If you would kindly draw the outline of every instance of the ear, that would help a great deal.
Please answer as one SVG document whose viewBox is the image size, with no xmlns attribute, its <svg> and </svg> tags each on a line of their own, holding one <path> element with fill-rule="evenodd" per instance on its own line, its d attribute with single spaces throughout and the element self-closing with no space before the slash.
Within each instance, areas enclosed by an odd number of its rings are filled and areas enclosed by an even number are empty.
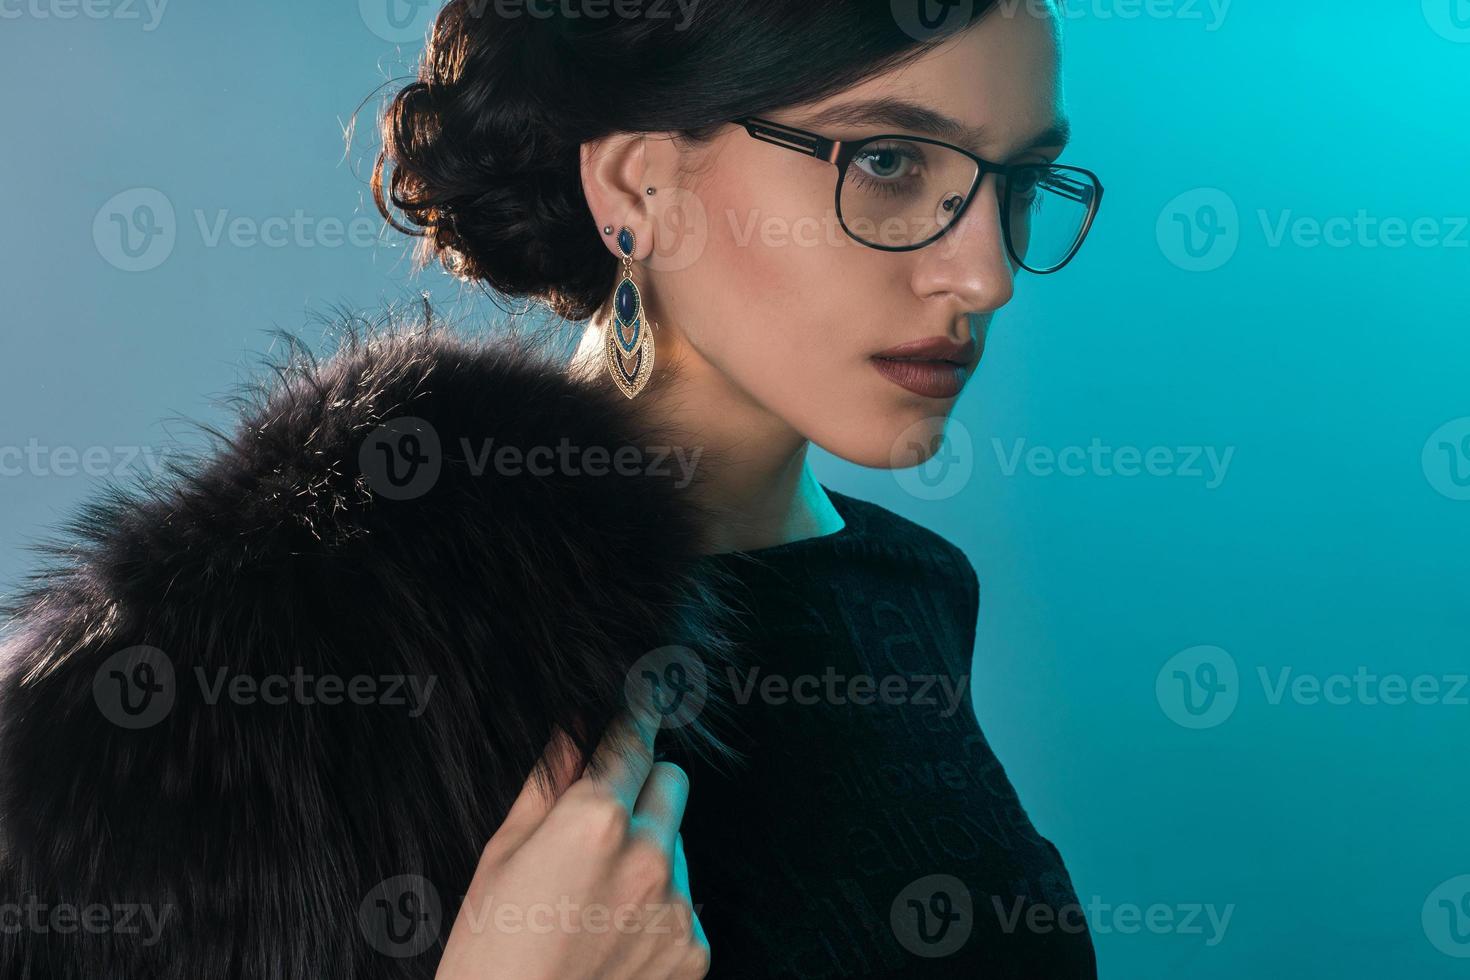
<svg viewBox="0 0 1470 980">
<path fill-rule="evenodd" d="M 620 256 L 616 241 L 619 230 L 626 225 L 635 235 L 634 260 L 643 260 L 653 253 L 653 236 L 657 221 L 656 205 L 660 198 L 646 194 L 648 188 L 668 184 L 674 174 L 672 141 L 658 138 L 656 134 L 617 133 L 582 144 L 580 148 L 581 180 L 591 219 L 596 222 L 598 235 L 614 256 Z"/>
</svg>

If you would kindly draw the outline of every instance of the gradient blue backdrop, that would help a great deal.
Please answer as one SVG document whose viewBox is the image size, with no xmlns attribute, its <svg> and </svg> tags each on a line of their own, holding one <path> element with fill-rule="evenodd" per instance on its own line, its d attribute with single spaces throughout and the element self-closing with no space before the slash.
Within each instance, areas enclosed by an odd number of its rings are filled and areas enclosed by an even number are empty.
<svg viewBox="0 0 1470 980">
<path fill-rule="evenodd" d="M 1090 913 L 1104 977 L 1452 977 L 1470 973 L 1470 848 L 1463 757 L 1470 712 L 1454 678 L 1470 670 L 1470 324 L 1465 291 L 1470 262 L 1469 2 L 1448 0 L 1390 4 L 1073 0 L 1067 31 L 1068 98 L 1078 135 L 1067 159 L 1103 174 L 1108 198 L 1087 249 L 1062 276 L 1027 280 L 993 326 L 983 367 L 960 404 L 945 461 L 906 477 L 817 458 L 822 479 L 935 527 L 967 550 L 983 581 L 974 683 L 978 714 L 1038 826 L 1059 844 Z M 0 582 L 12 588 L 32 561 L 22 549 L 105 480 L 145 465 L 132 448 L 161 452 L 189 430 L 160 421 L 171 415 L 222 421 L 210 398 L 247 376 L 273 325 L 313 333 L 307 316 L 339 303 L 365 308 L 424 289 L 483 323 L 496 311 L 434 271 L 414 279 L 397 235 L 381 240 L 356 154 L 344 157 L 342 125 L 373 87 L 411 65 L 419 22 L 397 32 L 380 0 L 242 4 L 100 0 L 89 12 L 60 0 L 0 0 L 0 84 L 4 90 L 0 450 L 33 447 L 27 462 L 0 456 Z M 1089 462 L 1068 474 L 1048 467 L 1044 453 L 1085 450 L 1093 444 L 1154 454 L 1155 472 L 1128 476 Z M 153 215 L 168 247 L 132 257 L 121 249 L 116 221 Z M 285 234 L 279 245 L 210 235 L 221 218 Z M 1222 936 L 1178 927 L 1195 904 L 1231 914 Z M 1419 703 L 1382 704 L 1386 674 L 1420 685 Z M 1215 478 L 1183 467 L 1194 446 L 1230 462 Z M 1345 693 L 1339 705 L 1278 688 L 1283 677 Z M 1333 675 L 1380 678 L 1334 689 Z"/>
</svg>

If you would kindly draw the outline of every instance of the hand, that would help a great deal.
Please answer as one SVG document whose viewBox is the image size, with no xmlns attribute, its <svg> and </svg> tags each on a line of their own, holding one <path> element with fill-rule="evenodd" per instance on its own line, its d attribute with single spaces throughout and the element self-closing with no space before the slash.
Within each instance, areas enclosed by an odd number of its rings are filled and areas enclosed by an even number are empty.
<svg viewBox="0 0 1470 980">
<path fill-rule="evenodd" d="M 679 829 L 688 795 L 688 776 L 675 764 L 653 761 L 657 721 L 639 709 L 621 714 L 609 727 L 584 775 L 578 773 L 573 743 L 558 730 L 541 761 L 553 784 L 548 793 L 531 774 L 502 824 L 485 847 L 441 959 L 435 980 L 698 980 L 708 973 L 711 952 L 691 902 L 687 864 Z"/>
</svg>

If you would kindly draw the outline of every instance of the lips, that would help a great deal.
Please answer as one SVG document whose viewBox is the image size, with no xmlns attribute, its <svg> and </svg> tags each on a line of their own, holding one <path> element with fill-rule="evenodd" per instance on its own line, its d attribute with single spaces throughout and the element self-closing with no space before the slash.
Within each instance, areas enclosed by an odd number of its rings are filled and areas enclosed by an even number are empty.
<svg viewBox="0 0 1470 980">
<path fill-rule="evenodd" d="M 959 342 L 940 336 L 904 343 L 872 356 L 871 360 L 877 370 L 892 382 L 914 393 L 931 398 L 952 398 L 959 394 L 972 371 L 977 358 L 977 345 L 974 339 Z"/>
<path fill-rule="evenodd" d="M 954 364 L 969 367 L 974 359 L 977 345 L 973 338 L 960 342 L 941 336 L 937 336 L 900 344 L 879 353 L 873 357 L 885 359 L 908 360 L 946 361 Z"/>
</svg>

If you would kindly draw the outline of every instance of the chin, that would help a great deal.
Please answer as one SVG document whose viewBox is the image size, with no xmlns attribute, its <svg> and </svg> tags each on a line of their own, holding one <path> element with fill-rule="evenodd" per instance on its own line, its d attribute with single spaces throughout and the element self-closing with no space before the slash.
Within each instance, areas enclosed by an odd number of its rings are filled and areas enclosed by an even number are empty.
<svg viewBox="0 0 1470 980">
<path fill-rule="evenodd" d="M 921 465 L 933 457 L 941 449 L 944 431 L 955 403 L 955 399 L 927 400 L 924 406 L 906 405 L 902 408 L 876 415 L 870 412 L 856 417 L 839 432 L 828 432 L 807 437 L 818 447 L 846 461 L 869 468 L 895 470 Z"/>
</svg>

